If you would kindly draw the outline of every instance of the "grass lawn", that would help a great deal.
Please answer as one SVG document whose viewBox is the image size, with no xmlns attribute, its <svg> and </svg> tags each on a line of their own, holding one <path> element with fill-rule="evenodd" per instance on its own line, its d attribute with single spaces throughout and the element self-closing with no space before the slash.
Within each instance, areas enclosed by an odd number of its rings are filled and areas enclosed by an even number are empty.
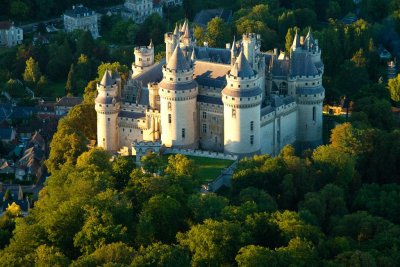
<svg viewBox="0 0 400 267">
<path fill-rule="evenodd" d="M 212 181 L 219 176 L 222 170 L 229 166 L 234 162 L 230 160 L 217 159 L 201 157 L 191 156 L 187 156 L 189 159 L 193 160 L 198 167 L 199 168 L 198 173 L 198 175 L 202 184 L 204 184 Z M 164 155 L 163 158 L 166 163 L 169 155 Z"/>
<path fill-rule="evenodd" d="M 58 83 L 52 82 L 48 82 L 47 86 L 44 88 L 40 95 L 45 97 L 49 97 L 54 98 L 61 97 L 65 96 L 65 82 L 56 82 Z"/>
</svg>

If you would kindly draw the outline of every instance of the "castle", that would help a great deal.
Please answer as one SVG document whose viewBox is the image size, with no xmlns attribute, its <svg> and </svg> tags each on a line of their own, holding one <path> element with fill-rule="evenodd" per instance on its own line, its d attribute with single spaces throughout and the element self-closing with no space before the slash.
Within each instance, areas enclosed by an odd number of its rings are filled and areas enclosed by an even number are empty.
<svg viewBox="0 0 400 267">
<path fill-rule="evenodd" d="M 154 64 L 154 48 L 152 43 L 148 46 L 135 48 L 135 59 L 127 82 L 123 85 L 117 73 L 106 71 L 97 87 L 98 93 L 96 100 L 98 146 L 113 152 L 124 150 L 130 154 L 135 154 L 134 144 L 140 141 L 160 142 L 164 147 L 196 149 L 223 152 L 241 157 L 261 153 L 276 155 L 287 143 L 302 147 L 314 147 L 322 143 L 322 107 L 325 91 L 322 85 L 324 66 L 321 60 L 321 51 L 310 30 L 305 38 L 296 33 L 289 55 L 277 52 L 260 52 L 261 43 L 260 36 L 252 33 L 243 35 L 242 40 L 227 44 L 225 49 L 196 46 L 187 21 L 183 25 L 175 28 L 174 32 L 165 33 L 166 59 Z"/>
</svg>

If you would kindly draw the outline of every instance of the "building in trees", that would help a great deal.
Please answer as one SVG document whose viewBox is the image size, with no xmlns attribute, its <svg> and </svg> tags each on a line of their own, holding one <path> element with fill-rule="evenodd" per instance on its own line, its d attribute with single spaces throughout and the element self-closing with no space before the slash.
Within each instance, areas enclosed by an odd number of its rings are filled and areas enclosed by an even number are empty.
<svg viewBox="0 0 400 267">
<path fill-rule="evenodd" d="M 110 151 L 129 151 L 137 141 L 160 141 L 166 147 L 199 149 L 217 151 L 243 156 L 264 153 L 275 155 L 286 145 L 295 143 L 302 147 L 313 147 L 322 143 L 322 104 L 324 97 L 324 89 L 321 84 L 324 66 L 321 60 L 321 51 L 310 31 L 305 38 L 296 34 L 289 56 L 275 52 L 267 53 L 260 51 L 261 44 L 260 36 L 253 34 L 244 34 L 242 40 L 234 42 L 223 49 L 196 46 L 187 21 L 180 27 L 176 27 L 174 32 L 165 33 L 166 59 L 154 64 L 154 50 L 152 44 L 135 50 L 136 58 L 127 82 L 122 89 L 120 79 L 108 70 L 98 86 L 98 96 L 96 100 L 98 145 Z"/>
<path fill-rule="evenodd" d="M 158 5 L 153 3 L 153 0 L 126 0 L 124 4 L 124 6 L 121 12 L 122 17 L 129 18 L 127 19 L 131 19 L 136 23 L 143 23 L 146 18 L 155 13 L 158 13 L 162 18 L 162 5 Z"/>
<path fill-rule="evenodd" d="M 13 22 L 5 21 L 1 22 L 0 23 L 0 46 L 12 47 L 16 45 L 21 44 L 23 40 L 23 32 L 22 28 L 16 27 L 15 27 Z"/>
<path fill-rule="evenodd" d="M 72 9 L 66 10 L 63 16 L 64 20 L 64 27 L 67 32 L 71 32 L 78 29 L 89 31 L 94 39 L 98 38 L 100 36 L 98 26 L 99 22 L 99 18 L 98 14 L 94 11 L 82 5 L 72 5 Z"/>
</svg>

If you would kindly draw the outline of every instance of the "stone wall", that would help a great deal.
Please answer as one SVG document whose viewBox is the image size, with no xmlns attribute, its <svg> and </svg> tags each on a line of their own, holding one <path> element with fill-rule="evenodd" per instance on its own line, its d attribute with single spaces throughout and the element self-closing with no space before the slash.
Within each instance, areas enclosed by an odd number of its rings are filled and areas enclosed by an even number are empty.
<svg viewBox="0 0 400 267">
<path fill-rule="evenodd" d="M 200 150 L 186 149 L 170 148 L 166 148 L 163 153 L 166 154 L 180 154 L 188 156 L 194 156 L 219 159 L 233 160 L 237 160 L 239 156 L 235 155 L 232 155 L 223 153 L 208 151 Z"/>
</svg>

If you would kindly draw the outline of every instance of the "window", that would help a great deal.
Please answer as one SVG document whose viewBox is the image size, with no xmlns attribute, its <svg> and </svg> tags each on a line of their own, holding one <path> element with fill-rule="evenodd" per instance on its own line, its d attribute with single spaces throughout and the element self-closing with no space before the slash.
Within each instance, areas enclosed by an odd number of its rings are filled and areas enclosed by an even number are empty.
<svg viewBox="0 0 400 267">
<path fill-rule="evenodd" d="M 203 133 L 207 133 L 207 124 L 203 124 L 202 127 L 202 131 Z"/>
<path fill-rule="evenodd" d="M 205 119 L 207 118 L 207 113 L 206 112 L 202 112 L 202 118 Z"/>
<path fill-rule="evenodd" d="M 108 122 L 110 122 L 110 118 L 108 118 Z"/>
<path fill-rule="evenodd" d="M 236 118 L 236 109 L 232 109 L 232 118 Z"/>
<path fill-rule="evenodd" d="M 254 129 L 254 121 L 251 121 L 250 124 L 250 131 L 253 131 Z"/>
<path fill-rule="evenodd" d="M 254 135 L 250 135 L 250 144 L 253 145 L 254 143 Z"/>
<path fill-rule="evenodd" d="M 185 128 L 182 128 L 182 138 L 185 138 Z"/>
<path fill-rule="evenodd" d="M 171 107 L 171 102 L 168 102 L 167 107 L 168 105 L 168 110 L 169 110 L 173 109 Z"/>
<path fill-rule="evenodd" d="M 283 82 L 279 84 L 279 94 L 282 95 L 287 95 L 288 91 L 288 88 L 287 83 Z"/>
<path fill-rule="evenodd" d="M 168 123 L 171 123 L 172 119 L 172 115 L 170 114 L 168 114 Z"/>
<path fill-rule="evenodd" d="M 313 107 L 313 112 L 312 117 L 313 115 L 313 121 L 317 120 L 316 119 L 316 107 Z"/>
</svg>

